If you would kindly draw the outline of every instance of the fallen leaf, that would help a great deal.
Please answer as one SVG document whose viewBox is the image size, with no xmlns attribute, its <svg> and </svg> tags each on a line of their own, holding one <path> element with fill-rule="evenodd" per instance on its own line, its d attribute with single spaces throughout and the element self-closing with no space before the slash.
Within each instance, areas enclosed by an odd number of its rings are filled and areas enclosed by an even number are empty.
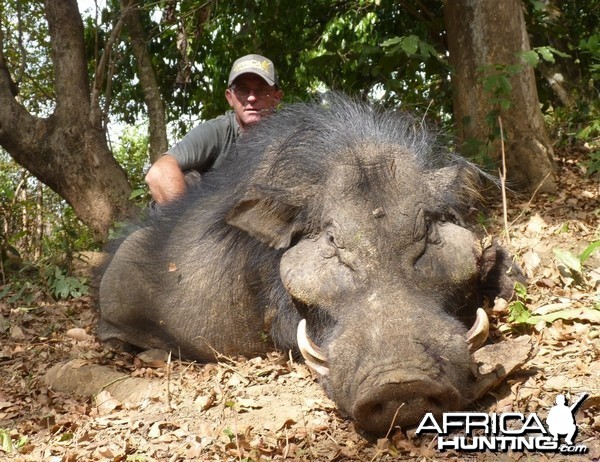
<svg viewBox="0 0 600 462">
<path fill-rule="evenodd" d="M 166 366 L 169 359 L 169 353 L 163 350 L 159 349 L 152 349 L 141 352 L 137 356 L 146 366 L 153 367 L 157 368 Z"/>
<path fill-rule="evenodd" d="M 557 303 L 549 304 L 535 308 L 531 310 L 533 314 L 538 315 L 545 315 L 554 312 L 558 311 L 563 310 L 572 306 L 573 303 L 567 302 L 565 303 Z"/>
<path fill-rule="evenodd" d="M 526 362 L 530 355 L 532 350 L 532 338 L 525 336 L 510 339 L 494 344 L 487 345 L 479 349 L 473 353 L 473 358 L 478 364 L 480 375 L 474 388 L 474 393 L 477 398 L 482 396 L 501 382 L 510 374 Z"/>
<path fill-rule="evenodd" d="M 600 310 L 588 308 L 583 308 L 577 309 L 572 309 L 562 310 L 549 313 L 550 314 L 540 315 L 534 314 L 524 321 L 525 323 L 534 325 L 541 321 L 548 323 L 552 323 L 559 319 L 572 321 L 576 320 L 585 321 L 596 324 L 600 324 Z"/>
<path fill-rule="evenodd" d="M 216 394 L 213 389 L 208 395 L 201 395 L 196 398 L 194 402 L 200 409 L 201 411 L 205 411 L 212 407 L 214 405 L 216 398 Z"/>
<path fill-rule="evenodd" d="M 19 326 L 15 325 L 13 325 L 10 329 L 10 336 L 12 340 L 23 340 L 25 339 L 25 335 L 23 331 Z"/>
<path fill-rule="evenodd" d="M 96 396 L 95 400 L 99 415 L 106 415 L 110 413 L 117 408 L 121 406 L 121 403 L 115 398 L 107 390 L 103 390 Z"/>
<path fill-rule="evenodd" d="M 161 426 L 162 422 L 155 422 L 150 428 L 148 435 L 149 438 L 157 438 L 161 436 Z"/>
<path fill-rule="evenodd" d="M 541 259 L 539 255 L 535 252 L 531 250 L 529 250 L 522 256 L 522 260 L 526 269 L 528 274 L 533 274 L 534 270 L 541 264 Z"/>
<path fill-rule="evenodd" d="M 543 232 L 547 225 L 545 221 L 540 215 L 539 213 L 535 213 L 530 219 L 527 225 L 526 230 L 529 234 L 533 235 L 537 235 Z"/>
</svg>

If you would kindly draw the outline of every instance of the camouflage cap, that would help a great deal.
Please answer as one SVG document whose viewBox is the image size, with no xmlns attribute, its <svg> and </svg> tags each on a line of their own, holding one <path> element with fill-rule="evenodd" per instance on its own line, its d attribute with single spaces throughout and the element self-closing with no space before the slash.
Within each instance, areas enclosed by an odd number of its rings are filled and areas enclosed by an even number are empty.
<svg viewBox="0 0 600 462">
<path fill-rule="evenodd" d="M 257 75 L 264 79 L 268 84 L 272 86 L 274 85 L 279 86 L 278 76 L 272 61 L 260 55 L 254 54 L 250 54 L 237 59 L 234 63 L 230 72 L 228 80 L 228 86 L 230 86 L 236 78 L 243 74 L 250 73 Z"/>
</svg>

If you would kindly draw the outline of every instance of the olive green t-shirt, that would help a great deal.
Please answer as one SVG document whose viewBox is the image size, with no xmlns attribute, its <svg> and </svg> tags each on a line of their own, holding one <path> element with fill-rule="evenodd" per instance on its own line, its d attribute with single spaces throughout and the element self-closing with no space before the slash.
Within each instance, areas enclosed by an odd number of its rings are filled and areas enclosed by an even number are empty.
<svg viewBox="0 0 600 462">
<path fill-rule="evenodd" d="M 228 111 L 222 115 L 202 123 L 195 127 L 167 152 L 175 158 L 183 171 L 194 170 L 203 173 L 212 168 L 218 168 L 235 150 L 230 148 L 234 145 L 241 132 L 240 128 L 233 111 Z"/>
</svg>

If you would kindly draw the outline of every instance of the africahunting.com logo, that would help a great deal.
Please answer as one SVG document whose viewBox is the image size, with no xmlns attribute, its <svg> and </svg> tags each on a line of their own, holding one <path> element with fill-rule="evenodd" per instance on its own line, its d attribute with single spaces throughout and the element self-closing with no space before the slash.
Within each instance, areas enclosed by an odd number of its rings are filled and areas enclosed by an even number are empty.
<svg viewBox="0 0 600 462">
<path fill-rule="evenodd" d="M 421 421 L 416 431 L 416 435 L 437 434 L 437 449 L 441 451 L 450 450 L 472 452 L 504 452 L 508 451 L 519 452 L 531 451 L 548 452 L 557 452 L 563 454 L 587 454 L 588 448 L 584 445 L 575 445 L 575 439 L 578 430 L 574 416 L 577 409 L 589 395 L 583 392 L 571 406 L 567 405 L 565 395 L 559 394 L 555 400 L 555 405 L 550 409 L 544 424 L 535 412 L 525 415 L 521 413 L 512 413 L 490 414 L 475 412 L 449 412 L 443 414 L 441 420 L 436 420 L 432 413 L 427 413 Z"/>
</svg>

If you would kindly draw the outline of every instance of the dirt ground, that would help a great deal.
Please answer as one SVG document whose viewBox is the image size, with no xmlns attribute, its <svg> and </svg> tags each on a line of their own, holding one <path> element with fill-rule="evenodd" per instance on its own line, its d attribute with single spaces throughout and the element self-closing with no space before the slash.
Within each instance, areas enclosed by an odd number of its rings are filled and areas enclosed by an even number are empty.
<svg viewBox="0 0 600 462">
<path fill-rule="evenodd" d="M 372 439 L 355 428 L 352 422 L 339 415 L 305 366 L 292 361 L 285 353 L 274 353 L 265 358 L 223 358 L 220 363 L 202 365 L 171 360 L 159 351 L 135 356 L 110 351 L 94 337 L 95 314 L 89 296 L 67 302 L 51 302 L 41 297 L 28 307 L 0 300 L 0 460 L 69 462 L 74 461 L 166 461 L 211 460 L 222 461 L 297 460 L 305 461 L 470 460 L 500 461 L 517 460 L 600 460 L 600 250 L 588 258 L 581 267 L 577 258 L 591 242 L 600 240 L 600 182 L 583 174 L 583 167 L 568 156 L 561 159 L 560 190 L 554 196 L 541 195 L 525 198 L 508 198 L 508 235 L 501 238 L 528 274 L 527 293 L 520 296 L 529 311 L 520 314 L 498 302 L 491 312 L 493 342 L 529 337 L 534 347 L 527 362 L 474 405 L 475 411 L 488 413 L 519 412 L 524 414 L 537 413 L 544 421 L 558 394 L 566 394 L 570 404 L 584 392 L 590 393 L 575 415 L 579 431 L 575 444 L 588 447 L 585 455 L 569 455 L 535 452 L 486 452 L 482 454 L 437 450 L 436 435 L 416 437 L 413 432 L 391 431 L 386 438 Z M 484 224 L 491 234 L 502 235 L 504 230 L 502 207 L 497 200 Z M 72 392 L 58 391 L 48 385 L 53 377 L 64 376 L 64 371 L 77 371 L 77 380 L 63 385 L 65 390 L 94 393 L 90 398 Z M 100 394 L 93 386 L 103 379 Z"/>
</svg>

